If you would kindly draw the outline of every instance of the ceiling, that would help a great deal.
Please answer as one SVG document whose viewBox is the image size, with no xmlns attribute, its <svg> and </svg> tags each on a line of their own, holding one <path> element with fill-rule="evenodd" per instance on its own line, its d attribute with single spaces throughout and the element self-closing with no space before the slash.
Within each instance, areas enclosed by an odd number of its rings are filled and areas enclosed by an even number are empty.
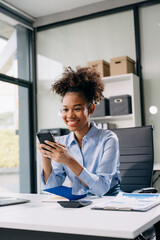
<svg viewBox="0 0 160 240">
<path fill-rule="evenodd" d="M 26 1 L 20 0 L 2 0 L 1 2 L 7 3 L 29 15 L 34 18 L 37 18 L 65 11 L 74 9 L 80 7 L 95 3 L 105 1 L 103 0 L 24 0 Z M 106 1 L 108 0 L 104 0 Z"/>
</svg>

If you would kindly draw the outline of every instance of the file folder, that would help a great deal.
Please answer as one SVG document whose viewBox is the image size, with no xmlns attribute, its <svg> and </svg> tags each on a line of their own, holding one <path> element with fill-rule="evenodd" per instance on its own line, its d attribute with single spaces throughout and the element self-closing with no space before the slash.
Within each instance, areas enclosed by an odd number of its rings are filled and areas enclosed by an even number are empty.
<svg viewBox="0 0 160 240">
<path fill-rule="evenodd" d="M 71 201 L 72 200 L 76 200 L 81 199 L 85 197 L 86 197 L 87 194 L 80 195 L 76 195 L 72 194 L 72 188 L 64 186 L 58 186 L 60 187 L 55 187 L 47 189 L 44 189 L 44 191 L 54 194 L 59 196 L 64 197 Z"/>
</svg>

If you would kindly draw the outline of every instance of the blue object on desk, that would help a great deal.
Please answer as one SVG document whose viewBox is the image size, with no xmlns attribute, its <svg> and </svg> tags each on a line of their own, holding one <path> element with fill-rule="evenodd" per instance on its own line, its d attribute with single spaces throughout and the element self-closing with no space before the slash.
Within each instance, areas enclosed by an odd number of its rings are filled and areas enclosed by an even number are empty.
<svg viewBox="0 0 160 240">
<path fill-rule="evenodd" d="M 59 196 L 64 197 L 70 200 L 70 201 L 72 200 L 76 200 L 86 197 L 87 194 L 80 195 L 76 195 L 72 194 L 72 188 L 64 186 L 58 186 L 60 187 L 55 187 L 47 189 L 44 189 L 44 191 L 54 194 Z"/>
<path fill-rule="evenodd" d="M 148 199 L 152 200 L 154 198 L 159 198 L 159 194 L 145 193 L 139 193 L 141 194 L 137 193 L 123 193 L 122 196 L 134 199 Z"/>
</svg>

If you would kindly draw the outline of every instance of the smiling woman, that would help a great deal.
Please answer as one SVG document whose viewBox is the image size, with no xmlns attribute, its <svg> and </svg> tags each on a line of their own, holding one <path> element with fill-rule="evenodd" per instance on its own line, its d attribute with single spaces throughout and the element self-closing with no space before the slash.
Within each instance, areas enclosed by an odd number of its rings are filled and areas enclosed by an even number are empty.
<svg viewBox="0 0 160 240">
<path fill-rule="evenodd" d="M 46 143 L 50 146 L 38 143 L 38 147 L 41 153 L 43 165 L 42 180 L 45 188 L 61 186 L 64 182 L 67 175 L 73 184 L 72 189 L 72 194 L 84 194 L 88 193 L 100 196 L 107 194 L 110 195 L 116 195 L 119 191 L 120 186 L 119 159 L 119 149 L 118 140 L 115 134 L 109 130 L 98 129 L 94 123 L 90 121 L 90 115 L 94 112 L 95 104 L 103 98 L 104 85 L 98 73 L 93 68 L 77 68 L 76 71 L 70 68 L 66 68 L 61 78 L 52 85 L 52 90 L 62 97 L 62 104 L 63 104 L 61 116 L 71 133 L 67 135 L 59 137 L 55 143 L 47 141 Z M 44 150 L 45 147 L 48 150 Z"/>
</svg>

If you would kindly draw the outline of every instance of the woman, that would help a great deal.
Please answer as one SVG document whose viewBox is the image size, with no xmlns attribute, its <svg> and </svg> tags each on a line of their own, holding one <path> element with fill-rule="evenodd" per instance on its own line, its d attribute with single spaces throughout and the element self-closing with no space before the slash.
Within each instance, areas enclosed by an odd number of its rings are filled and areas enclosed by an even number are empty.
<svg viewBox="0 0 160 240">
<path fill-rule="evenodd" d="M 45 142 L 50 145 L 48 146 L 38 143 L 38 147 L 42 155 L 43 168 L 42 179 L 45 188 L 49 188 L 59 186 L 61 186 L 65 180 L 66 176 L 68 176 L 72 183 L 72 194 L 81 194 L 90 193 L 98 196 L 109 195 L 115 195 L 119 192 L 120 184 L 119 161 L 119 149 L 118 140 L 115 134 L 111 131 L 97 128 L 94 122 L 90 121 L 90 116 L 94 111 L 95 107 L 95 103 L 99 102 L 103 97 L 104 84 L 99 75 L 93 68 L 77 68 L 75 71 L 70 68 L 66 68 L 61 78 L 52 85 L 52 90 L 62 97 L 62 105 L 63 103 L 61 114 L 63 120 L 71 132 L 67 135 L 58 138 L 54 144 L 48 141 Z M 44 147 L 50 151 L 43 150 Z"/>
</svg>

